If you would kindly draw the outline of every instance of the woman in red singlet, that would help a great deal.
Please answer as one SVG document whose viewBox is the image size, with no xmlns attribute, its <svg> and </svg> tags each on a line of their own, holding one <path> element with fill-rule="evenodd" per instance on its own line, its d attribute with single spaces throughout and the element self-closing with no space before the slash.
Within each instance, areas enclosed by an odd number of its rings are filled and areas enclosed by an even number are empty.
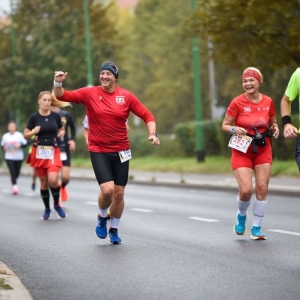
<svg viewBox="0 0 300 300">
<path fill-rule="evenodd" d="M 222 126 L 222 130 L 232 135 L 229 145 L 232 149 L 231 163 L 239 188 L 239 193 L 237 199 L 238 210 L 234 227 L 234 232 L 238 235 L 244 235 L 247 229 L 246 224 L 247 214 L 247 210 L 251 203 L 251 199 L 253 191 L 252 178 L 253 170 L 255 177 L 255 193 L 253 207 L 253 221 L 250 238 L 257 240 L 266 240 L 265 234 L 261 232 L 261 224 L 266 210 L 268 185 L 270 177 L 272 161 L 272 151 L 271 136 L 278 137 L 279 133 L 276 117 L 275 106 L 271 98 L 259 92 L 259 88 L 263 82 L 263 77 L 260 71 L 252 67 L 245 69 L 242 76 L 244 93 L 234 98 L 228 108 Z"/>
</svg>

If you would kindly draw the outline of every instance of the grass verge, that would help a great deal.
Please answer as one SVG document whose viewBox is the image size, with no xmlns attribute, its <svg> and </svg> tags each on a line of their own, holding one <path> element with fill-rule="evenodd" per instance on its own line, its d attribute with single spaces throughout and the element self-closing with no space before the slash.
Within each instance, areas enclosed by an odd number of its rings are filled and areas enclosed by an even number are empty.
<svg viewBox="0 0 300 300">
<path fill-rule="evenodd" d="M 191 173 L 223 174 L 232 172 L 229 158 L 217 156 L 206 157 L 204 162 L 197 162 L 195 157 L 187 158 L 169 157 L 165 158 L 155 157 L 147 156 L 149 157 L 143 157 L 133 158 L 130 162 L 130 169 L 133 170 L 149 171 L 168 172 Z M 272 168 L 272 176 L 290 176 L 294 177 L 299 176 L 299 171 L 295 161 L 284 161 L 274 160 Z M 72 158 L 72 166 L 82 168 L 92 168 L 91 163 L 89 158 Z"/>
<path fill-rule="evenodd" d="M 11 285 L 5 284 L 5 280 L 4 278 L 0 278 L 0 291 L 1 289 L 4 290 L 10 290 L 14 289 L 10 286 Z"/>
</svg>

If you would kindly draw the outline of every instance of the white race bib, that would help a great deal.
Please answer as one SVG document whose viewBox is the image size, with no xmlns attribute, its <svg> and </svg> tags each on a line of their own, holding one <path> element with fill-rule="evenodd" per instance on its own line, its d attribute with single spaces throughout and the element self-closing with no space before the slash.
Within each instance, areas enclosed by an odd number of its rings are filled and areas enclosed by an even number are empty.
<svg viewBox="0 0 300 300">
<path fill-rule="evenodd" d="M 67 156 L 66 152 L 62 152 L 61 151 L 60 156 L 61 161 L 63 161 L 67 160 Z"/>
<path fill-rule="evenodd" d="M 240 151 L 244 153 L 246 153 L 253 139 L 253 138 L 246 135 L 238 136 L 240 135 L 233 135 L 230 140 L 228 146 L 235 149 Z"/>
<path fill-rule="evenodd" d="M 119 154 L 119 155 L 121 162 L 122 163 L 131 159 L 132 158 L 131 151 L 130 149 L 128 150 L 118 152 Z"/>
<path fill-rule="evenodd" d="M 36 158 L 41 159 L 53 159 L 54 155 L 54 147 L 52 146 L 37 146 L 36 157 Z"/>
</svg>

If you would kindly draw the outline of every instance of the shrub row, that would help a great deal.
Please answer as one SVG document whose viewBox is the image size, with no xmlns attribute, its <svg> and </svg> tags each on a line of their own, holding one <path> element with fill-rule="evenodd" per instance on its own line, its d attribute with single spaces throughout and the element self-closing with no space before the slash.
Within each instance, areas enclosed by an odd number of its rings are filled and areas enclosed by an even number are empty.
<svg viewBox="0 0 300 300">
<path fill-rule="evenodd" d="M 174 135 L 160 135 L 161 146 L 154 149 L 150 147 L 147 138 L 147 132 L 143 130 L 137 130 L 133 129 L 130 133 L 131 149 L 134 156 L 138 157 L 150 155 L 154 155 L 160 157 L 172 156 L 175 157 L 184 157 L 195 156 L 195 151 L 196 147 L 195 142 L 195 122 L 193 121 L 177 124 L 174 129 Z M 224 133 L 221 129 L 222 120 L 213 121 L 209 120 L 203 122 L 204 144 L 204 148 L 206 156 L 219 156 L 217 155 L 228 157 L 231 155 L 231 150 L 228 146 L 230 135 Z M 273 159 L 286 160 L 294 159 L 295 151 L 296 139 L 285 139 L 283 136 L 283 130 L 280 123 L 281 118 L 278 115 L 279 127 L 281 132 L 278 139 L 272 138 L 273 150 Z M 293 124 L 298 124 L 297 118 L 293 119 Z"/>
<path fill-rule="evenodd" d="M 195 122 L 191 121 L 190 122 L 180 123 L 175 126 L 173 135 L 159 135 L 161 142 L 161 146 L 157 147 L 152 147 L 149 145 L 147 129 L 136 129 L 132 128 L 129 133 L 130 144 L 133 157 L 153 156 L 160 157 L 186 157 L 195 156 Z M 231 136 L 222 131 L 221 128 L 222 120 L 214 121 L 203 121 L 204 144 L 204 148 L 206 156 L 219 156 L 217 155 L 228 157 L 231 155 L 231 150 L 228 146 L 228 142 Z M 284 139 L 282 132 L 282 128 L 279 123 L 281 131 L 279 138 L 277 139 L 272 138 L 273 148 L 273 159 L 286 160 L 294 159 L 296 140 L 294 139 Z M 77 134 L 76 151 L 72 153 L 72 157 L 80 158 L 89 157 L 89 154 L 82 134 Z M 3 160 L 3 155 L 0 155 L 0 164 Z M 298 120 L 293 120 L 293 124 L 298 124 Z M 280 116 L 276 119 L 280 120 Z M 26 152 L 25 157 L 28 156 Z"/>
</svg>

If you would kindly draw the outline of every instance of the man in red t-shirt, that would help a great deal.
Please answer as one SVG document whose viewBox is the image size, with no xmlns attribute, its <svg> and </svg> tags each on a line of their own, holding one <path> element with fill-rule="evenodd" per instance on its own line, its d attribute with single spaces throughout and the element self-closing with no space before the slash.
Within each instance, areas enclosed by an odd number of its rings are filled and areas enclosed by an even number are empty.
<svg viewBox="0 0 300 300">
<path fill-rule="evenodd" d="M 149 141 L 154 145 L 158 146 L 160 143 L 156 133 L 156 123 L 153 115 L 139 100 L 133 93 L 116 85 L 116 81 L 118 77 L 118 68 L 113 62 L 107 61 L 101 65 L 99 78 L 100 86 L 86 87 L 72 91 L 67 91 L 62 88 L 62 82 L 67 78 L 67 72 L 56 71 L 54 78 L 54 93 L 59 100 L 77 103 L 85 105 L 87 115 L 89 120 L 88 147 L 94 172 L 100 188 L 100 192 L 98 198 L 98 203 L 100 211 L 98 215 L 98 224 L 95 230 L 97 236 L 103 239 L 107 237 L 107 212 L 110 207 L 111 221 L 111 225 L 109 231 L 110 242 L 113 244 L 118 244 L 122 242 L 118 234 L 118 227 L 124 207 L 124 197 L 125 187 L 128 181 L 129 161 L 131 158 L 130 146 L 126 126 L 126 121 L 131 111 L 146 122 L 149 133 Z"/>
</svg>

